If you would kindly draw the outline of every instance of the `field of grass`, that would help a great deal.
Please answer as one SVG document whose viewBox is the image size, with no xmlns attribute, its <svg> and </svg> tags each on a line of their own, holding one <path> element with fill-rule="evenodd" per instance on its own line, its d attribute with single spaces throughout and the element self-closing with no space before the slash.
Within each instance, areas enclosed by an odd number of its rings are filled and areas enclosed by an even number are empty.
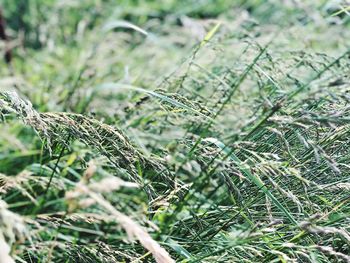
<svg viewBox="0 0 350 263">
<path fill-rule="evenodd" d="M 6 39 L 0 43 L 0 82 L 0 263 L 25 262 L 341 262 L 350 262 L 350 5 L 348 1 L 304 0 L 183 0 L 120 0 L 0 0 L 1 11 L 6 23 L 5 27 Z"/>
</svg>

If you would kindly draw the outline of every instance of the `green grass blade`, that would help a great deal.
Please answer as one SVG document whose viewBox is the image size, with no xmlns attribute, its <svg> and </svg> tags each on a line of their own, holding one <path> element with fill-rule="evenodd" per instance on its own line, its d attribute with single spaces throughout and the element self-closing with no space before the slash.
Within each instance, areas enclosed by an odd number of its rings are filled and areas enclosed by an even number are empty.
<svg viewBox="0 0 350 263">
<path fill-rule="evenodd" d="M 204 140 L 213 143 L 219 148 L 226 154 L 230 154 L 229 158 L 236 163 L 240 170 L 248 179 L 262 190 L 271 200 L 276 206 L 292 223 L 296 225 L 298 224 L 294 217 L 293 216 L 278 200 L 269 190 L 261 180 L 260 178 L 254 175 L 246 168 L 242 165 L 242 161 L 236 156 L 230 148 L 226 147 L 226 145 L 220 141 L 214 138 L 207 138 Z"/>
<path fill-rule="evenodd" d="M 136 86 L 124 84 L 114 83 L 104 83 L 96 87 L 95 92 L 99 90 L 108 90 L 123 89 L 130 90 L 146 94 L 153 97 L 157 98 L 179 108 L 181 108 L 193 113 L 194 113 L 209 120 L 213 121 L 213 119 L 197 110 L 190 107 L 182 103 L 167 96 L 158 93 L 154 91 L 144 89 Z"/>
<path fill-rule="evenodd" d="M 206 35 L 200 44 L 200 48 L 204 46 L 207 42 L 209 42 L 212 37 L 213 37 L 220 27 L 221 26 L 221 22 L 218 22 Z"/>
<path fill-rule="evenodd" d="M 108 31 L 112 30 L 116 28 L 126 28 L 134 30 L 146 36 L 149 34 L 146 31 L 139 27 L 129 22 L 125 21 L 115 20 L 116 21 L 111 21 L 107 23 L 103 26 L 103 31 L 107 32 Z"/>
</svg>

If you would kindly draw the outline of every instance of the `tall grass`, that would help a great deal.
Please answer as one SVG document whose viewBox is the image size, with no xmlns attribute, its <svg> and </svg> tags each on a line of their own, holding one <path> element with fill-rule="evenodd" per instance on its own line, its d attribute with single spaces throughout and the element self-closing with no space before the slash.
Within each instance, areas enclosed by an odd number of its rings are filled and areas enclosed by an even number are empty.
<svg viewBox="0 0 350 263">
<path fill-rule="evenodd" d="M 350 66 L 349 25 L 346 5 L 328 1 L 219 1 L 122 1 L 118 6 L 112 1 L 36 1 L 1 1 L 13 57 L 11 64 L 1 61 L 0 100 L 1 125 L 0 134 L 0 262 L 288 262 L 350 262 L 350 245 L 349 108 L 349 70 Z"/>
</svg>

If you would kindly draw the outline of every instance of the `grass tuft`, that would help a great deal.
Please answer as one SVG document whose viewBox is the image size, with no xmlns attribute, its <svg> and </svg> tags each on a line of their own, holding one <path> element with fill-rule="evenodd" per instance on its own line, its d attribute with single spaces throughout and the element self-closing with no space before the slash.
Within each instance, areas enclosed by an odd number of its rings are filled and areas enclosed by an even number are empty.
<svg viewBox="0 0 350 263">
<path fill-rule="evenodd" d="M 5 30 L 0 49 L 5 58 L 0 65 L 0 262 L 327 262 L 350 262 L 350 169 L 349 20 L 347 1 L 211 1 L 139 1 L 123 0 L 117 5 L 112 1 L 65 1 L 1 1 L 3 19 L 0 28 Z M 10 50 L 11 60 L 5 60 Z"/>
</svg>

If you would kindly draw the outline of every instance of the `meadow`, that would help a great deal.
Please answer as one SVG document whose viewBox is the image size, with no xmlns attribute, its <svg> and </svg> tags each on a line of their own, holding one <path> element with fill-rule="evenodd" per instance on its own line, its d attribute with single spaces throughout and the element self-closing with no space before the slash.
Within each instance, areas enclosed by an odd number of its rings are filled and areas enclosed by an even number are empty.
<svg viewBox="0 0 350 263">
<path fill-rule="evenodd" d="M 196 0 L 122 0 L 118 1 L 106 0 L 0 0 L 3 19 L 0 23 L 5 35 L 0 32 L 0 223 L 0 263 L 25 262 L 160 262 L 350 262 L 350 5 L 348 1 L 304 0 Z"/>
</svg>

